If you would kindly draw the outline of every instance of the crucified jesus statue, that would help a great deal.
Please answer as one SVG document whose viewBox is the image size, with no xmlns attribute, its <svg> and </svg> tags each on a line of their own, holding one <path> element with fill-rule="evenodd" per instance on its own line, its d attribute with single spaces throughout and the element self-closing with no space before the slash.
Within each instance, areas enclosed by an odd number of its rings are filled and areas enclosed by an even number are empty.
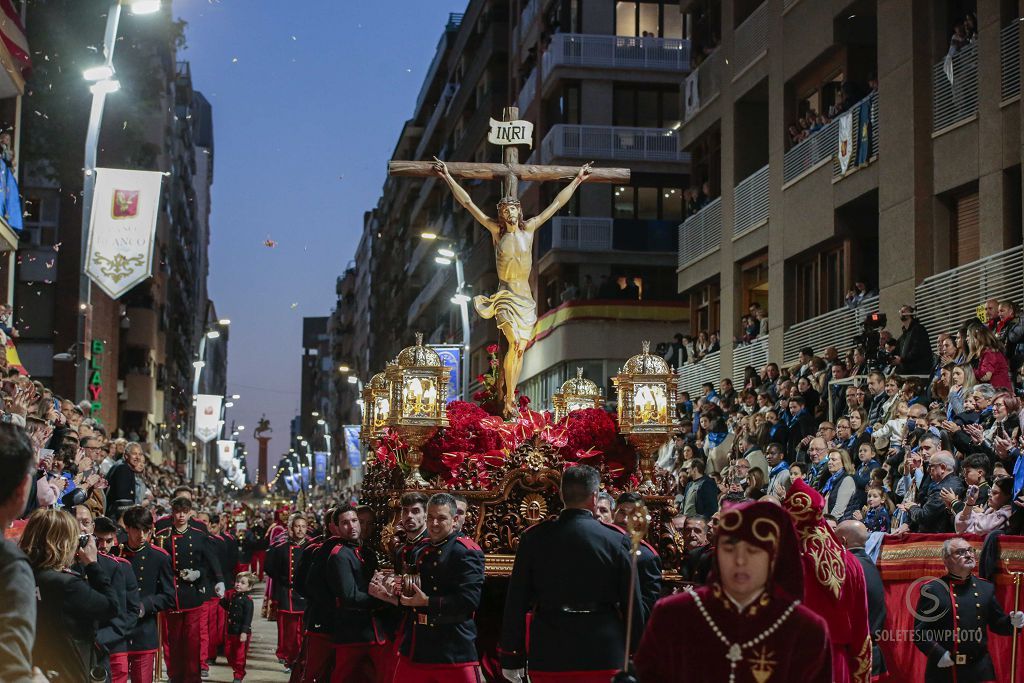
<svg viewBox="0 0 1024 683">
<path fill-rule="evenodd" d="M 496 266 L 499 282 L 498 291 L 489 296 L 479 295 L 474 298 L 474 307 L 481 317 L 496 320 L 499 329 L 507 339 L 509 348 L 503 362 L 504 413 L 507 419 L 518 414 L 515 394 L 526 348 L 532 336 L 537 317 L 537 307 L 529 282 L 532 266 L 534 233 L 566 204 L 576 190 L 591 175 L 591 164 L 583 165 L 569 184 L 558 193 L 550 205 L 535 217 L 524 220 L 519 199 L 513 195 L 504 197 L 498 204 L 496 218 L 490 217 L 474 203 L 469 195 L 452 176 L 445 162 L 435 159 L 433 167 L 437 175 L 446 182 L 456 200 L 490 233 L 494 247 Z"/>
</svg>

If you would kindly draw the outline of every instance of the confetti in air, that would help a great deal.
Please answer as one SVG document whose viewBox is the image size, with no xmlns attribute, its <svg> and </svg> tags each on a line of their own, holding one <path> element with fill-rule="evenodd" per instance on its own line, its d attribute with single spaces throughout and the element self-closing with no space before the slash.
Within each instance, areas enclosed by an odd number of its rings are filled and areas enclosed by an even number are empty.
<svg viewBox="0 0 1024 683">
<path fill-rule="evenodd" d="M 273 248 L 277 246 L 277 242 L 275 240 L 271 239 L 269 237 L 264 241 L 264 245 L 268 248 Z"/>
</svg>

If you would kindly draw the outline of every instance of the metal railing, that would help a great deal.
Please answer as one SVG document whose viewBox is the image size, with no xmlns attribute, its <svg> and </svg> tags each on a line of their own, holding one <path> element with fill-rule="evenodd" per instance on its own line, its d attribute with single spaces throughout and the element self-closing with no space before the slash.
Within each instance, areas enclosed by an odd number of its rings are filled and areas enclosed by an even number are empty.
<svg viewBox="0 0 1024 683">
<path fill-rule="evenodd" d="M 422 158 L 426 148 L 430 143 L 437 124 L 444 115 L 451 100 L 458 90 L 458 86 L 453 83 L 447 83 L 444 88 L 426 125 L 425 124 L 421 140 L 415 153 L 415 158 Z"/>
<path fill-rule="evenodd" d="M 734 191 L 734 237 L 767 222 L 769 215 L 769 167 L 766 165 L 735 186 Z"/>
<path fill-rule="evenodd" d="M 517 99 L 517 105 L 519 109 L 520 116 L 524 115 L 527 109 L 532 102 L 536 93 L 537 85 L 538 69 L 534 68 L 530 75 L 524 83 Z"/>
<path fill-rule="evenodd" d="M 800 0 L 783 0 L 783 10 L 784 12 L 797 3 Z"/>
<path fill-rule="evenodd" d="M 678 131 L 672 129 L 616 127 L 612 126 L 587 126 L 559 124 L 551 127 L 541 145 L 541 163 L 548 163 L 555 158 L 574 158 L 649 161 L 690 161 L 690 153 L 680 152 Z"/>
<path fill-rule="evenodd" d="M 520 37 L 525 36 L 530 25 L 533 21 L 538 11 L 539 0 L 530 0 L 521 12 L 518 26 L 520 29 Z"/>
<path fill-rule="evenodd" d="M 767 25 L 768 13 L 768 1 L 764 0 L 735 30 L 734 62 L 733 71 L 737 75 L 757 60 L 759 56 L 767 51 L 768 45 L 768 29 Z"/>
<path fill-rule="evenodd" d="M 556 66 L 590 67 L 612 69 L 622 68 L 627 69 L 656 70 L 684 72 L 690 68 L 690 41 L 682 39 L 647 37 L 558 33 L 552 36 L 551 42 L 543 57 L 543 69 L 545 79 Z"/>
<path fill-rule="evenodd" d="M 721 222 L 721 199 L 719 196 L 699 211 L 684 221 L 679 227 L 679 253 L 678 266 L 679 270 L 720 248 L 722 227 Z"/>
<path fill-rule="evenodd" d="M 768 363 L 768 335 L 756 337 L 751 343 L 737 346 L 733 349 L 733 378 L 742 377 L 744 370 L 747 366 L 752 366 L 759 370 Z"/>
<path fill-rule="evenodd" d="M 700 388 L 703 383 L 711 382 L 717 387 L 721 379 L 721 352 L 717 351 L 707 355 L 696 363 L 687 363 L 678 369 L 678 391 L 687 391 L 694 400 L 701 395 Z"/>
<path fill-rule="evenodd" d="M 933 68 L 933 131 L 940 131 L 959 122 L 969 118 L 977 113 L 978 103 L 978 46 L 976 41 L 961 49 L 958 53 L 939 62 Z"/>
<path fill-rule="evenodd" d="M 1021 17 L 1014 20 L 1000 31 L 1000 56 L 1001 78 L 1001 100 L 1005 101 L 1020 95 L 1020 31 Z"/>
<path fill-rule="evenodd" d="M 450 268 L 441 268 L 436 271 L 429 281 L 423 288 L 414 300 L 409 309 L 407 317 L 407 325 L 411 326 L 415 324 L 416 320 L 420 315 L 439 293 L 447 280 L 448 280 Z"/>
<path fill-rule="evenodd" d="M 837 117 L 806 139 L 795 145 L 784 154 L 783 169 L 783 183 L 789 183 L 815 168 L 824 161 L 833 159 L 833 176 L 842 175 L 838 159 L 839 123 L 841 117 Z M 869 160 L 878 154 L 878 111 L 877 92 L 873 92 L 850 107 L 852 119 L 851 125 L 853 148 L 851 152 L 851 164 L 855 163 L 857 152 L 860 106 L 866 100 L 871 102 L 872 124 L 870 135 L 871 151 L 868 155 Z"/>
<path fill-rule="evenodd" d="M 1024 247 L 1018 246 L 946 271 L 924 279 L 915 289 L 915 304 L 919 318 L 933 339 L 940 331 L 952 332 L 969 319 L 975 316 L 977 308 L 989 299 L 1024 301 Z"/>
<path fill-rule="evenodd" d="M 877 295 L 866 299 L 856 308 L 845 307 L 839 308 L 790 326 L 784 333 L 783 354 L 784 362 L 789 365 L 798 359 L 800 349 L 809 346 L 817 353 L 829 346 L 836 346 L 841 352 L 853 346 L 853 338 L 862 332 L 862 323 L 868 314 L 877 310 L 878 299 Z"/>
<path fill-rule="evenodd" d="M 684 87 L 684 117 L 687 121 L 697 113 L 720 93 L 722 70 L 721 50 L 716 50 L 707 57 L 698 67 L 691 72 Z M 685 95 L 689 90 L 689 85 L 692 80 L 696 81 L 697 100 L 691 102 Z"/>
<path fill-rule="evenodd" d="M 552 249 L 567 249 L 583 251 L 610 251 L 613 247 L 613 218 L 596 218 L 561 216 L 556 216 L 552 221 Z"/>
</svg>

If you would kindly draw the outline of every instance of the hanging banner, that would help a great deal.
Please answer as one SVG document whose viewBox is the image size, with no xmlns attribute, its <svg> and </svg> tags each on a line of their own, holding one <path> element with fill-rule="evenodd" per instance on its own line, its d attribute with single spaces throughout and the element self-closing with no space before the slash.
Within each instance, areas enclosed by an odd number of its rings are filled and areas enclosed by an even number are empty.
<svg viewBox="0 0 1024 683">
<path fill-rule="evenodd" d="M 684 116 L 687 121 L 700 110 L 699 85 L 699 72 L 694 69 L 687 77 L 684 83 Z"/>
<path fill-rule="evenodd" d="M 151 275 L 154 238 L 159 208 L 162 173 L 156 172 L 98 168 L 92 206 L 85 272 L 95 284 L 113 299 L 117 299 L 137 284 L 147 279 Z"/>
<path fill-rule="evenodd" d="M 194 433 L 197 438 L 204 443 L 208 443 L 220 435 L 220 420 L 222 396 L 217 395 L 197 394 L 195 398 L 195 420 Z"/>
<path fill-rule="evenodd" d="M 871 140 L 873 133 L 873 129 L 871 120 L 872 104 L 871 98 L 866 98 L 860 102 L 858 115 L 859 119 L 859 125 L 857 133 L 857 153 L 856 164 L 859 166 L 866 164 L 870 158 Z"/>
<path fill-rule="evenodd" d="M 449 377 L 449 384 L 447 396 L 449 401 L 455 400 L 461 397 L 461 401 L 469 399 L 461 396 L 461 358 L 462 348 L 456 345 L 429 345 L 433 350 L 438 353 L 443 365 L 451 370 Z"/>
<path fill-rule="evenodd" d="M 848 111 L 838 119 L 838 157 L 842 174 L 846 173 L 849 166 L 852 154 L 853 139 L 852 120 L 852 111 Z"/>
<path fill-rule="evenodd" d="M 359 437 L 360 425 L 344 425 L 345 448 L 348 455 L 349 468 L 354 469 L 359 469 L 362 465 L 362 458 L 361 443 Z"/>
<path fill-rule="evenodd" d="M 314 452 L 314 459 L 315 481 L 317 485 L 323 485 L 326 480 L 328 461 L 328 453 L 323 451 Z"/>
<path fill-rule="evenodd" d="M 235 464 L 235 446 L 236 442 L 232 440 L 217 440 L 217 460 L 218 466 L 223 472 L 228 473 Z"/>
</svg>

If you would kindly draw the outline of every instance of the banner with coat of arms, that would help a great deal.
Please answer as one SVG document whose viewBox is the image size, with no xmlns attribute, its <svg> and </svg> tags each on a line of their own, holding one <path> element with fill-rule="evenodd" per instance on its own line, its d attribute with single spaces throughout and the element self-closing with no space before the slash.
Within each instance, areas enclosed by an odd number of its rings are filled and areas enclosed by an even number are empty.
<svg viewBox="0 0 1024 683">
<path fill-rule="evenodd" d="M 236 442 L 232 440 L 217 440 L 217 446 L 218 450 L 217 463 L 218 467 L 228 476 L 229 471 L 235 464 L 235 450 Z"/>
<path fill-rule="evenodd" d="M 852 112 L 848 111 L 838 119 L 838 157 L 842 175 L 847 172 L 852 156 L 853 139 L 852 118 Z"/>
<path fill-rule="evenodd" d="M 158 172 L 98 168 L 92 206 L 87 254 L 86 273 L 95 284 L 112 298 L 116 299 L 151 275 L 154 238 L 159 209 L 162 173 Z"/>
<path fill-rule="evenodd" d="M 219 436 L 221 429 L 220 421 L 222 396 L 218 395 L 196 394 L 195 399 L 195 421 L 194 432 L 196 437 L 204 443 L 208 443 Z"/>
</svg>

